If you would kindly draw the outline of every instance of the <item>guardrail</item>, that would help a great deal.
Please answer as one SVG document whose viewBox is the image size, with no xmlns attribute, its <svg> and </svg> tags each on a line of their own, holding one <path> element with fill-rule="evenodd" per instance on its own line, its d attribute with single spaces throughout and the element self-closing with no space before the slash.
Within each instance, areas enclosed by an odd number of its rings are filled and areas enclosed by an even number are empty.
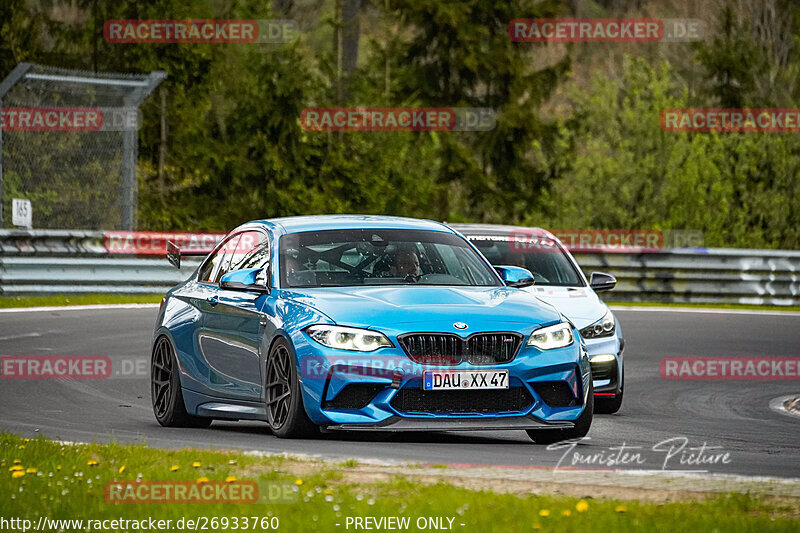
<svg viewBox="0 0 800 533">
<path fill-rule="evenodd" d="M 576 260 L 587 275 L 592 271 L 605 271 L 617 277 L 618 283 L 615 290 L 601 294 L 606 301 L 641 301 L 695 303 L 732 303 L 766 305 L 800 305 L 800 251 L 726 249 L 668 249 L 653 253 L 629 253 L 575 254 Z"/>
<path fill-rule="evenodd" d="M 640 301 L 694 303 L 740 303 L 764 305 L 800 305 L 800 251 L 721 249 L 667 249 L 652 253 L 579 253 L 574 255 L 587 276 L 593 271 L 605 271 L 617 277 L 618 283 L 615 290 L 601 294 L 606 301 Z M 119 238 L 119 231 L 113 234 L 87 231 L 13 230 L 0 230 L 0 295 L 95 292 L 114 293 L 162 293 L 188 276 L 198 262 L 188 262 L 180 271 L 171 267 L 165 259 L 143 259 L 130 254 L 130 249 L 118 248 L 119 242 L 108 237 Z M 144 252 L 152 257 L 154 248 L 148 243 Z"/>
</svg>

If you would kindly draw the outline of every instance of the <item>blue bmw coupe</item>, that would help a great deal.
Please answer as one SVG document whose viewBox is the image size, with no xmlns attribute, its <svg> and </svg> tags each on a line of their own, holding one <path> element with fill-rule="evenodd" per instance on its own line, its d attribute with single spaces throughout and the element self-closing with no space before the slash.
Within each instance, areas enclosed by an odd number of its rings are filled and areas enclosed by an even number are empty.
<svg viewBox="0 0 800 533">
<path fill-rule="evenodd" d="M 213 419 L 266 421 L 277 437 L 296 437 L 323 430 L 420 431 L 525 430 L 536 443 L 549 443 L 586 436 L 594 414 L 591 370 L 584 343 L 574 325 L 551 306 L 520 289 L 535 282 L 526 268 L 493 266 L 464 237 L 446 225 L 430 221 L 379 216 L 333 215 L 260 220 L 242 225 L 223 238 L 188 279 L 170 290 L 162 301 L 153 338 L 151 373 L 152 404 L 157 421 L 164 426 L 208 426 Z M 182 255 L 190 255 L 169 244 L 168 259 L 179 268 Z"/>
</svg>

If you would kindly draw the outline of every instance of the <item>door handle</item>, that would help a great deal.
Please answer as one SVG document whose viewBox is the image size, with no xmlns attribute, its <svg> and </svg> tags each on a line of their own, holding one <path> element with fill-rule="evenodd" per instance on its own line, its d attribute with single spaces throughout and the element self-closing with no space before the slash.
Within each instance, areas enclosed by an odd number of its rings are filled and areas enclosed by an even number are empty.
<svg viewBox="0 0 800 533">
<path fill-rule="evenodd" d="M 218 296 L 214 295 L 216 296 L 214 296 L 207 298 L 207 302 L 213 307 L 217 305 L 219 300 Z"/>
</svg>

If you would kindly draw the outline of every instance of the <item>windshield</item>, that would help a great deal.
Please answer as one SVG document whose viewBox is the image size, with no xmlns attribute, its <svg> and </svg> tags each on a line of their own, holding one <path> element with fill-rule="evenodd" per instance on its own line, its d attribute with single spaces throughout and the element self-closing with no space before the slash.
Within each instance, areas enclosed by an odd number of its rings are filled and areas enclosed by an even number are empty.
<svg viewBox="0 0 800 533">
<path fill-rule="evenodd" d="M 492 270 L 465 240 L 454 234 L 432 231 L 383 229 L 347 229 L 294 233 L 281 237 L 279 251 L 281 286 L 286 288 L 333 287 L 378 285 L 500 286 L 501 282 Z"/>
<path fill-rule="evenodd" d="M 527 249 L 516 250 L 514 246 L 509 244 L 509 235 L 467 235 L 467 237 L 493 265 L 503 265 L 524 267 L 533 273 L 536 285 L 553 286 L 584 286 L 584 282 L 570 260 L 565 250 L 556 241 L 548 240 L 550 245 Z"/>
</svg>

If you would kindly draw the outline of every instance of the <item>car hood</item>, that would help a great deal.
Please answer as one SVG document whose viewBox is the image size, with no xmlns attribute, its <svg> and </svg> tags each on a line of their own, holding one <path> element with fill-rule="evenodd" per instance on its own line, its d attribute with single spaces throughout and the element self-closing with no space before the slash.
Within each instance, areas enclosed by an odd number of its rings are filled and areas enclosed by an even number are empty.
<svg viewBox="0 0 800 533">
<path fill-rule="evenodd" d="M 504 287 L 436 287 L 419 285 L 403 287 L 358 287 L 299 289 L 290 289 L 282 291 L 285 297 L 314 308 L 326 315 L 337 324 L 359 327 L 394 327 L 401 324 L 424 324 L 426 330 L 434 331 L 452 330 L 454 322 L 465 322 L 468 326 L 467 333 L 500 329 L 522 330 L 530 327 L 558 322 L 561 316 L 553 307 L 534 298 L 522 290 Z"/>
<path fill-rule="evenodd" d="M 570 287 L 544 286 L 532 286 L 522 290 L 552 305 L 565 316 L 579 329 L 583 328 L 595 322 L 604 316 L 608 309 L 605 303 L 599 299 L 595 292 L 587 287 L 576 288 Z"/>
</svg>

